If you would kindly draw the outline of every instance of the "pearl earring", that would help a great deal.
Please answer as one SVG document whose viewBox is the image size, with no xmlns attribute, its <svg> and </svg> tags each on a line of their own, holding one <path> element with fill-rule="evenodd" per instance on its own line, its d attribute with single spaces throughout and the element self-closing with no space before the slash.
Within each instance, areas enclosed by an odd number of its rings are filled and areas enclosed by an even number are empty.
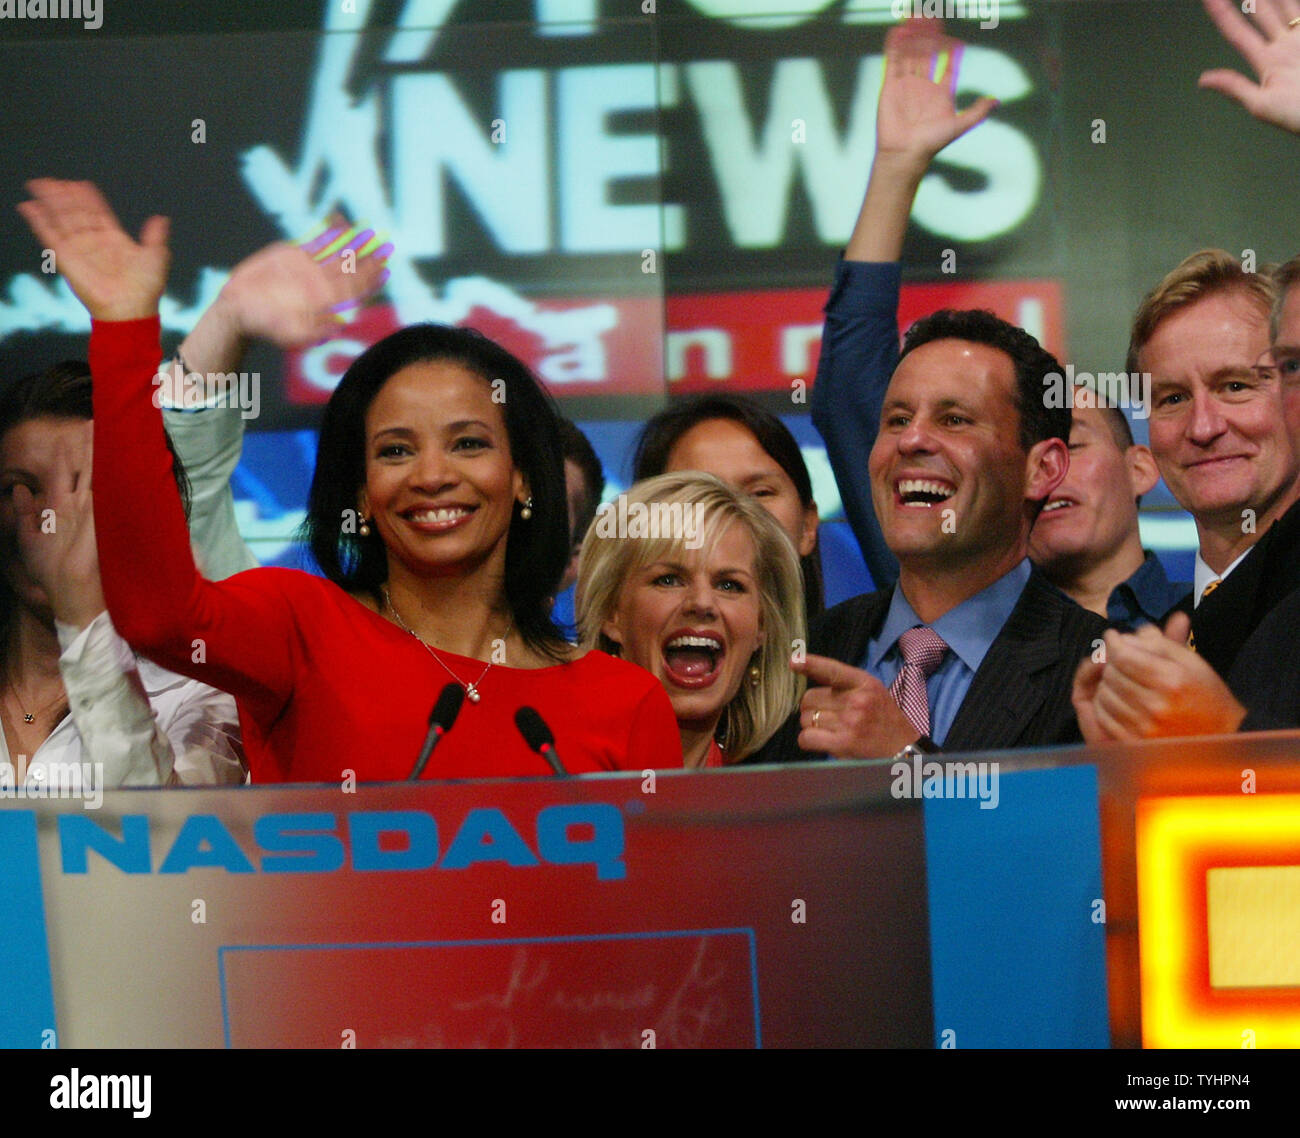
<svg viewBox="0 0 1300 1138">
<path fill-rule="evenodd" d="M 526 521 L 532 518 L 533 497 L 529 496 L 523 505 L 520 512 L 521 519 Z"/>
</svg>

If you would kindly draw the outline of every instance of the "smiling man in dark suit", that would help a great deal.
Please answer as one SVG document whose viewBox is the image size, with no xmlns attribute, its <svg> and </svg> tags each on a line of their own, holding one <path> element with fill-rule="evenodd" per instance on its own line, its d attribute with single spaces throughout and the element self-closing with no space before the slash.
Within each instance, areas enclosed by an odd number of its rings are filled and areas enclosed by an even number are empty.
<svg viewBox="0 0 1300 1138">
<path fill-rule="evenodd" d="M 1300 722 L 1300 550 L 1300 257 L 1286 262 L 1271 282 L 1244 271 L 1225 253 L 1211 251 L 1189 257 L 1146 299 L 1135 323 L 1135 343 L 1142 329 L 1154 329 L 1134 350 L 1153 371 L 1152 445 L 1173 494 L 1195 519 L 1202 545 L 1196 559 L 1196 592 L 1168 622 L 1163 637 L 1152 628 L 1138 636 L 1106 635 L 1105 663 L 1092 659 L 1080 666 L 1073 698 L 1088 743 L 1252 731 L 1294 730 Z M 1185 301 L 1166 314 L 1161 307 L 1167 294 Z M 1293 54 L 1300 69 L 1299 45 Z"/>
<path fill-rule="evenodd" d="M 1105 622 L 1056 591 L 1027 560 L 1028 535 L 1042 505 L 1067 474 L 1071 411 L 1046 393 L 1050 384 L 1063 382 L 1061 365 L 1027 333 L 985 312 L 941 311 L 917 322 L 909 331 L 885 398 L 881 429 L 869 458 L 873 503 L 887 543 L 901 565 L 894 588 L 852 599 L 827 612 L 810 630 L 810 655 L 794 664 L 812 683 L 797 715 L 758 761 L 892 755 L 911 744 L 923 750 L 970 750 L 1066 743 L 1080 738 L 1069 694 L 1076 664 L 1100 641 Z"/>
</svg>

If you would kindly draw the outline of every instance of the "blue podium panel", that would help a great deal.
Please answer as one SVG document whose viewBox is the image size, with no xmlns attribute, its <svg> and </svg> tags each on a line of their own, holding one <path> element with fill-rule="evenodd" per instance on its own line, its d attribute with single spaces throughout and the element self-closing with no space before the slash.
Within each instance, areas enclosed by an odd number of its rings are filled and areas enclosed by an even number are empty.
<svg viewBox="0 0 1300 1138">
<path fill-rule="evenodd" d="M 928 798 L 925 803 L 925 819 L 936 1044 L 966 1048 L 1092 1048 L 1109 1046 L 1103 894 L 1096 767 L 1082 766 L 1063 769 L 1002 772 L 993 798 Z"/>
<path fill-rule="evenodd" d="M 0 906 L 0 975 L 9 978 L 0 984 L 0 1047 L 38 1047 L 54 1043 L 55 1016 L 39 865 L 37 815 L 33 810 L 0 810 Z"/>
</svg>

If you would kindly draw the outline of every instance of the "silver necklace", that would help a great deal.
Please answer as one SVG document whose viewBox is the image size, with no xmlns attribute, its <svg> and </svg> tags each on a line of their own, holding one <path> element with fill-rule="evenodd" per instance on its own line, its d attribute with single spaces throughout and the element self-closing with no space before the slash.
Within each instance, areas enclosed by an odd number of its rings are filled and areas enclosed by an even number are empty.
<svg viewBox="0 0 1300 1138">
<path fill-rule="evenodd" d="M 481 696 L 478 687 L 495 662 L 490 660 L 473 683 L 466 683 L 445 663 L 434 648 L 405 623 L 393 604 L 387 588 L 382 586 L 381 590 L 386 607 L 400 628 L 421 643 L 436 661 L 458 685 L 464 688 L 467 698 L 473 703 L 479 703 Z M 507 639 L 513 629 L 513 620 L 506 632 Z"/>
</svg>

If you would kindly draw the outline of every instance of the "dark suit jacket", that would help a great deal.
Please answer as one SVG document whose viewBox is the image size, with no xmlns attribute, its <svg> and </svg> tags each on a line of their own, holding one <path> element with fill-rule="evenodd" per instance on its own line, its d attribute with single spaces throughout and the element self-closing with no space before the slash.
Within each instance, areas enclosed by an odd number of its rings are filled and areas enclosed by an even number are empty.
<svg viewBox="0 0 1300 1138">
<path fill-rule="evenodd" d="M 1248 716 L 1239 729 L 1245 731 L 1300 729 L 1300 588 L 1269 611 L 1238 653 L 1226 680 L 1237 699 L 1248 708 Z M 1229 577 L 1229 582 L 1244 565 L 1244 561 Z"/>
<path fill-rule="evenodd" d="M 1188 600 L 1178 607 L 1191 612 L 1196 651 L 1227 680 L 1243 646 L 1261 624 L 1266 614 L 1300 586 L 1300 503 L 1296 503 L 1275 522 L 1228 577 L 1192 611 Z"/>
<path fill-rule="evenodd" d="M 986 654 L 943 744 L 944 751 L 966 751 L 1065 744 L 1082 741 L 1070 697 L 1075 670 L 1105 632 L 1106 622 L 1057 591 L 1036 568 L 1009 618 Z M 855 597 L 829 610 L 811 626 L 808 651 L 860 667 L 869 641 L 883 623 L 892 598 L 892 589 Z M 788 762 L 827 757 L 798 749 L 799 715 L 797 710 L 767 745 L 754 755 L 751 762 Z"/>
</svg>

